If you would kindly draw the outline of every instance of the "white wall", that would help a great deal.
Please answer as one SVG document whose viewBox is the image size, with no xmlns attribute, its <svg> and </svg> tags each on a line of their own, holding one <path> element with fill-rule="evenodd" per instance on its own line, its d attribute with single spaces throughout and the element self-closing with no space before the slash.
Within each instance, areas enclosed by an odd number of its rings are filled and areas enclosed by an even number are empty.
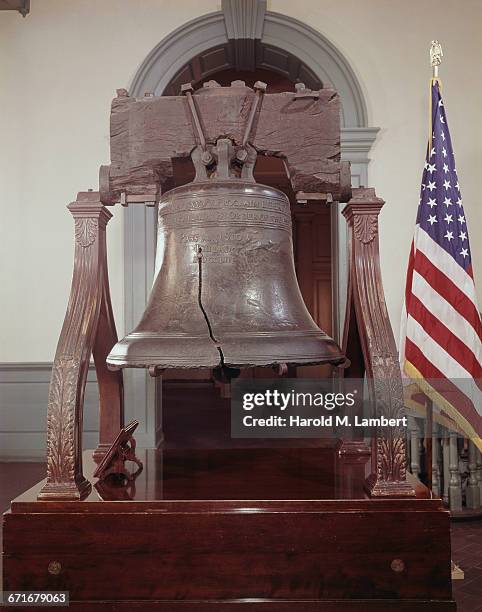
<svg viewBox="0 0 482 612">
<path fill-rule="evenodd" d="M 0 268 L 1 274 L 0 361 L 51 361 L 68 299 L 73 253 L 72 220 L 65 207 L 81 189 L 97 188 L 98 166 L 109 161 L 108 138 L 110 102 L 116 88 L 128 86 L 144 57 L 170 31 L 197 16 L 221 8 L 218 0 L 101 0 L 31 0 L 31 13 L 25 20 L 16 12 L 0 12 L 0 185 Z M 482 209 L 477 197 L 478 178 L 482 164 L 482 129 L 479 117 L 482 99 L 482 83 L 477 63 L 482 54 L 482 40 L 477 29 L 482 19 L 482 2 L 475 0 L 408 0 L 404 3 L 387 0 L 304 0 L 295 4 L 292 0 L 271 0 L 267 8 L 295 17 L 318 29 L 343 52 L 358 76 L 367 99 L 370 125 L 382 128 L 372 155 L 371 183 L 387 202 L 381 218 L 382 270 L 390 315 L 397 335 L 407 257 L 414 224 L 427 131 L 428 106 L 428 45 L 435 36 L 444 43 L 445 58 L 441 69 L 445 99 L 471 238 L 475 275 L 482 293 Z M 123 331 L 122 209 L 115 209 L 108 233 L 111 286 L 119 331 Z"/>
<path fill-rule="evenodd" d="M 109 121 L 110 103 L 117 88 L 128 86 L 142 60 L 157 43 L 172 30 L 198 15 L 219 9 L 218 3 L 208 0 L 101 0 L 32 0 L 30 14 L 24 19 L 14 11 L 0 12 L 0 202 L 0 274 L 1 280 L 0 361 L 52 361 L 67 302 L 71 279 L 73 250 L 73 221 L 65 206 L 74 199 L 78 191 L 98 187 L 98 166 L 109 161 Z M 123 271 L 122 210 L 119 206 L 108 226 L 109 272 L 118 329 L 123 331 Z"/>
<path fill-rule="evenodd" d="M 367 100 L 370 125 L 383 128 L 372 151 L 372 161 L 369 171 L 371 185 L 387 201 L 380 218 L 382 273 L 388 308 L 397 340 L 408 256 L 418 204 L 421 176 L 428 133 L 428 103 L 430 70 L 428 55 L 430 41 L 435 38 L 443 43 L 444 57 L 440 71 L 443 87 L 444 102 L 453 143 L 470 236 L 474 270 L 480 305 L 482 305 L 482 206 L 478 192 L 482 166 L 482 76 L 478 66 L 482 53 L 482 37 L 480 31 L 482 20 L 482 2 L 478 0 L 406 0 L 400 3 L 393 0 L 305 0 L 296 3 L 291 0 L 272 0 L 270 9 L 292 16 L 318 29 L 340 49 L 356 72 Z"/>
</svg>

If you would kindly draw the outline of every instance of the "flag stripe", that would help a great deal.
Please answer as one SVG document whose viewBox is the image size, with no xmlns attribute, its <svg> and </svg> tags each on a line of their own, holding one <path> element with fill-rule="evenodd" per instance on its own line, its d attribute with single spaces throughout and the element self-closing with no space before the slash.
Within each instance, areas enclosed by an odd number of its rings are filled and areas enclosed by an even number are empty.
<svg viewBox="0 0 482 612">
<path fill-rule="evenodd" d="M 433 338 L 410 313 L 407 319 L 407 339 L 411 340 L 420 350 L 426 358 L 430 359 L 434 366 L 440 370 L 445 377 L 450 370 L 451 378 L 457 379 L 470 378 L 469 372 L 442 347 Z"/>
<path fill-rule="evenodd" d="M 411 377 L 421 389 L 425 395 L 431 398 L 437 407 L 441 407 L 450 419 L 454 420 L 459 429 L 470 438 L 482 453 L 482 440 L 470 422 L 463 414 L 453 407 L 451 403 L 429 384 L 420 372 L 414 367 L 412 363 L 406 360 L 404 366 Z M 428 379 L 432 382 L 438 379 Z"/>
<path fill-rule="evenodd" d="M 451 379 L 452 383 L 456 386 L 463 392 L 467 392 L 467 387 L 474 383 L 474 390 L 471 389 L 471 398 L 475 401 L 478 406 L 482 405 L 482 394 L 476 386 L 473 378 L 468 371 L 441 346 L 424 329 L 410 314 L 407 323 L 407 340 L 411 340 L 419 349 L 422 353 L 444 377 Z M 415 361 L 414 365 L 418 367 Z"/>
<path fill-rule="evenodd" d="M 414 268 L 437 292 L 441 296 L 459 313 L 476 332 L 480 340 L 482 340 L 482 325 L 476 307 L 472 301 L 442 272 L 419 250 L 414 263 Z"/>
<path fill-rule="evenodd" d="M 453 383 L 454 381 L 446 378 L 440 370 L 433 365 L 431 359 L 427 358 L 411 340 L 407 337 L 406 342 L 406 357 L 408 362 L 413 363 L 417 363 L 417 368 L 428 382 L 452 405 L 457 405 L 457 411 L 461 412 L 464 416 L 472 425 L 476 431 L 482 429 L 482 418 L 477 412 L 472 401 Z"/>
<path fill-rule="evenodd" d="M 418 297 L 414 295 L 411 304 L 410 316 L 412 317 L 419 323 L 426 333 L 430 335 L 437 344 L 442 345 L 449 355 L 459 363 L 476 378 L 482 379 L 482 367 L 474 354 L 460 338 L 456 335 L 440 320 L 428 309 L 424 305 Z M 456 322 L 454 317 L 453 326 Z"/>
<path fill-rule="evenodd" d="M 451 341 L 453 336 L 464 345 L 460 349 L 460 354 L 456 357 L 460 363 L 472 361 L 472 366 L 465 366 L 472 376 L 479 377 L 481 370 L 482 344 L 479 337 L 469 322 L 454 309 L 452 305 L 441 296 L 433 288 L 418 272 L 414 272 L 412 290 L 414 298 L 424 302 L 425 307 L 433 317 L 429 322 L 435 326 L 439 323 L 443 324 L 444 330 L 438 330 L 445 333 L 438 334 L 436 339 L 442 346 Z M 413 314 L 413 306 L 411 301 L 410 313 Z M 424 326 L 429 332 L 431 329 Z M 418 317 L 417 319 L 421 324 L 422 322 Z"/>
<path fill-rule="evenodd" d="M 449 277 L 459 290 L 467 296 L 472 301 L 476 304 L 475 295 L 475 290 L 473 282 L 471 278 L 444 249 L 437 244 L 422 228 L 417 228 L 416 232 L 415 245 L 416 254 L 419 250 L 431 261 L 436 262 L 437 267 L 448 277 Z"/>
<path fill-rule="evenodd" d="M 405 405 L 417 413 L 424 418 L 426 418 L 427 396 L 421 391 L 417 384 L 413 383 L 407 387 L 404 394 Z M 433 421 L 447 428 L 447 429 L 458 430 L 463 436 L 463 431 L 461 431 L 454 420 L 442 409 L 434 411 L 433 416 Z M 416 390 L 411 395 L 410 391 L 414 386 Z M 406 364 L 410 369 L 411 364 Z"/>
</svg>

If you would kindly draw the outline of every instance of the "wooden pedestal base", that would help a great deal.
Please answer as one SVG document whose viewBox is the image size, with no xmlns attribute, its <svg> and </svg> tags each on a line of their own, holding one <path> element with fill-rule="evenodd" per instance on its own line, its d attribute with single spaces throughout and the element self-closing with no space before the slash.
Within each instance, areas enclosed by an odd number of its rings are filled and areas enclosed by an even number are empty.
<svg viewBox="0 0 482 612">
<path fill-rule="evenodd" d="M 451 599 L 449 517 L 438 499 L 335 499 L 335 491 L 340 488 L 332 477 L 336 455 L 331 448 L 280 449 L 181 450 L 138 452 L 145 468 L 137 477 L 135 491 L 94 487 L 92 493 L 82 501 L 40 501 L 36 499 L 41 483 L 12 502 L 11 510 L 4 515 L 4 590 L 69 590 L 72 609 L 80 611 L 242 612 L 401 611 L 456 611 Z M 87 461 L 86 472 L 91 479 L 94 463 Z"/>
</svg>

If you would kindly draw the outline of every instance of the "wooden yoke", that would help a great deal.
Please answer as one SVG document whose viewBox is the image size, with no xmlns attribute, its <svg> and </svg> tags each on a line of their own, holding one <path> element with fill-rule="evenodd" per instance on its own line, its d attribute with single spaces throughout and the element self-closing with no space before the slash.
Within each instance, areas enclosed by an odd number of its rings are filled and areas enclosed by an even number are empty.
<svg viewBox="0 0 482 612">
<path fill-rule="evenodd" d="M 282 158 L 294 193 L 300 201 L 310 200 L 347 202 L 351 194 L 350 178 L 347 164 L 340 161 L 340 98 L 334 90 L 326 88 L 319 91 L 304 93 L 298 88 L 296 92 L 264 94 L 254 116 L 249 143 L 256 149 L 258 156 L 263 155 Z M 109 205 L 119 202 L 123 204 L 157 202 L 162 192 L 173 187 L 173 160 L 189 158 L 196 144 L 192 119 L 186 96 L 150 96 L 140 99 L 128 96 L 126 89 L 119 89 L 111 107 L 111 164 L 100 168 L 100 195 L 102 203 Z M 214 145 L 219 137 L 230 138 L 235 146 L 241 145 L 253 100 L 256 94 L 241 81 L 234 81 L 230 87 L 222 87 L 210 80 L 192 98 L 202 122 L 202 129 L 208 146 Z"/>
<path fill-rule="evenodd" d="M 113 318 L 108 283 L 106 249 L 106 224 L 113 215 L 102 205 L 97 192 L 80 192 L 76 201 L 67 206 L 75 219 L 75 252 L 73 276 L 70 297 L 54 361 L 49 393 L 47 431 L 47 479 L 37 498 L 71 500 L 80 499 L 90 492 L 91 484 L 83 477 L 82 464 L 82 430 L 84 391 L 91 353 L 94 353 L 100 396 L 100 445 L 96 452 L 101 457 L 123 425 L 122 372 L 108 372 L 105 362 L 105 357 L 117 339 Z"/>
<path fill-rule="evenodd" d="M 363 377 L 366 372 L 369 396 L 376 417 L 399 418 L 403 416 L 403 391 L 397 349 L 386 306 L 381 277 L 378 234 L 378 217 L 384 201 L 376 196 L 374 189 L 358 188 L 353 190 L 353 196 L 343 211 L 349 227 L 350 252 L 348 293 L 343 345 L 343 349 L 352 362 L 346 372 L 347 376 Z M 366 483 L 367 491 L 374 497 L 397 497 L 414 496 L 416 491 L 406 482 L 406 445 L 404 428 L 380 427 L 372 439 L 372 472 Z M 353 454 L 362 452 L 363 441 L 351 443 Z"/>
</svg>

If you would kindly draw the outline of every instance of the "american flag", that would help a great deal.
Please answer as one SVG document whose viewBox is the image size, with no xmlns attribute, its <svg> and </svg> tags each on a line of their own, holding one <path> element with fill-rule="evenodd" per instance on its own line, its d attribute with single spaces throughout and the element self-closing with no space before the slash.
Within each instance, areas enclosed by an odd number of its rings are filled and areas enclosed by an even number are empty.
<svg viewBox="0 0 482 612">
<path fill-rule="evenodd" d="M 452 146 L 438 80 L 433 79 L 431 89 L 431 134 L 422 179 L 420 201 L 408 265 L 404 308 L 402 314 L 400 353 L 403 371 L 434 401 L 434 405 L 451 418 L 464 433 L 482 449 L 482 325 L 476 297 L 468 232 Z"/>
</svg>

